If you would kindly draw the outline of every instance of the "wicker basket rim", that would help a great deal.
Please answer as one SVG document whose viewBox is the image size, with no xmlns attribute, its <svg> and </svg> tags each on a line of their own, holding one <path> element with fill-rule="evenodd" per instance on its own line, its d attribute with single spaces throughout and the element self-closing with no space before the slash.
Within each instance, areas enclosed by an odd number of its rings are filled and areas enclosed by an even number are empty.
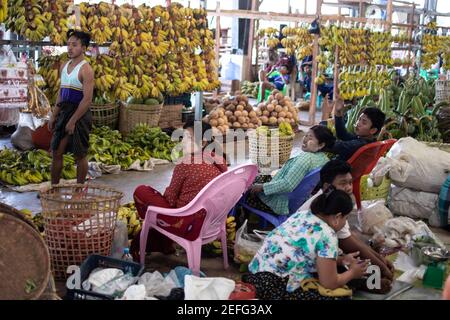
<svg viewBox="0 0 450 320">
<path fill-rule="evenodd" d="M 161 107 L 165 104 L 163 103 L 155 105 L 139 104 L 132 104 L 126 103 L 123 105 L 127 108 L 137 107 L 148 108 L 153 108 L 151 107 L 157 108 Z"/>
<path fill-rule="evenodd" d="M 78 203 L 83 204 L 95 202 L 97 201 L 93 199 L 78 199 L 74 200 L 70 199 L 63 199 L 52 197 L 56 193 L 50 192 L 57 189 L 68 188 L 86 188 L 86 187 L 98 189 L 103 189 L 104 191 L 116 193 L 108 196 L 111 200 L 120 200 L 124 196 L 123 192 L 117 190 L 105 185 L 101 185 L 95 184 L 96 185 L 88 184 L 89 185 L 81 184 L 70 184 L 66 185 L 57 185 L 44 192 L 40 192 L 40 196 L 42 200 L 44 200 L 62 203 L 67 203 L 74 204 Z"/>
</svg>

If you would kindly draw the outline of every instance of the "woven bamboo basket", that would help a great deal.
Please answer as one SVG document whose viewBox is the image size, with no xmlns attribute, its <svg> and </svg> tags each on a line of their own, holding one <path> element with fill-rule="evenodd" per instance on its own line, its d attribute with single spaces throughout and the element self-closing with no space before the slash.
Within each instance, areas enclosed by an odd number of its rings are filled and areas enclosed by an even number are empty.
<svg viewBox="0 0 450 320">
<path fill-rule="evenodd" d="M 98 127 L 107 126 L 114 130 L 117 129 L 119 118 L 119 104 L 115 103 L 100 105 L 91 105 L 91 109 L 93 121 L 93 124 Z"/>
<path fill-rule="evenodd" d="M 119 131 L 124 135 L 129 134 L 137 124 L 142 123 L 149 125 L 151 127 L 157 127 L 159 122 L 162 108 L 164 104 L 154 105 L 128 104 L 123 104 L 120 106 L 120 110 Z"/>
<path fill-rule="evenodd" d="M 164 105 L 162 109 L 159 121 L 159 127 L 161 128 L 178 127 L 182 125 L 182 110 L 184 106 L 183 104 L 176 104 L 174 105 Z"/>
<path fill-rule="evenodd" d="M 45 192 L 41 193 L 42 214 L 44 219 L 45 239 L 50 253 L 53 272 L 55 279 L 61 280 L 66 278 L 67 267 L 71 265 L 79 265 L 91 254 L 109 255 L 111 248 L 114 230 L 117 218 L 117 214 L 123 194 L 109 187 L 87 184 L 89 185 L 64 185 L 56 186 Z"/>
<path fill-rule="evenodd" d="M 0 241 L 1 243 L 0 250 L 0 281 L 2 290 L 0 290 L 0 300 L 27 300 L 38 299 L 44 292 L 51 277 L 50 258 L 49 251 L 44 241 L 38 232 L 27 219 L 20 214 L 14 209 L 10 210 L 7 206 L 0 207 Z"/>
<path fill-rule="evenodd" d="M 256 130 L 248 130 L 247 132 L 249 139 L 249 153 L 251 161 L 258 166 L 260 172 L 264 174 L 268 174 L 272 171 L 281 167 L 289 159 L 293 147 L 293 143 L 295 135 L 287 136 L 277 136 L 267 137 L 264 135 L 257 134 Z"/>
</svg>

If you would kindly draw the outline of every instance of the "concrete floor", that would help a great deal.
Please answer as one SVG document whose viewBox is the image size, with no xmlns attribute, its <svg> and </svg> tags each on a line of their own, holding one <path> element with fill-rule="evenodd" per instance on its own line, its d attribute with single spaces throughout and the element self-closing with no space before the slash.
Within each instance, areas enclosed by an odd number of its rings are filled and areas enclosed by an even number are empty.
<svg viewBox="0 0 450 320">
<path fill-rule="evenodd" d="M 163 192 L 169 183 L 174 166 L 172 163 L 165 165 L 159 165 L 149 172 L 123 172 L 118 175 L 105 175 L 95 180 L 95 183 L 107 185 L 123 192 L 124 196 L 121 202 L 124 204 L 132 201 L 132 195 L 135 188 L 139 185 L 143 184 L 150 185 Z M 0 202 L 8 204 L 18 209 L 30 209 L 33 213 L 37 213 L 41 211 L 40 201 L 36 198 L 38 192 L 17 193 L 2 187 L 0 190 Z M 155 253 L 149 254 L 146 258 L 146 271 L 152 271 L 157 270 L 161 272 L 167 272 L 177 266 L 187 266 L 187 260 L 184 251 L 180 250 L 178 254 L 166 255 Z M 202 259 L 202 271 L 211 277 L 218 276 L 222 276 L 236 280 L 240 280 L 239 266 L 230 259 L 230 267 L 226 270 L 223 269 L 223 261 L 222 257 L 217 257 L 213 258 L 204 256 Z M 248 159 L 248 141 L 239 141 L 234 143 L 235 151 L 239 148 L 245 148 L 246 152 L 242 158 L 231 157 L 231 167 L 250 161 Z M 432 228 L 433 232 L 450 248 L 450 233 L 442 229 Z M 301 131 L 297 134 L 292 155 L 298 154 L 300 148 L 303 132 L 307 131 L 308 127 L 300 127 Z M 0 149 L 4 146 L 11 147 L 9 136 L 0 137 Z M 64 283 L 57 283 L 58 292 L 62 297 L 64 294 Z M 307 119 L 307 113 L 303 111 L 302 119 Z M 225 151 L 229 150 L 230 144 L 225 146 Z M 352 217 L 351 220 L 356 223 L 356 217 Z M 320 112 L 316 117 L 320 120 Z"/>
</svg>

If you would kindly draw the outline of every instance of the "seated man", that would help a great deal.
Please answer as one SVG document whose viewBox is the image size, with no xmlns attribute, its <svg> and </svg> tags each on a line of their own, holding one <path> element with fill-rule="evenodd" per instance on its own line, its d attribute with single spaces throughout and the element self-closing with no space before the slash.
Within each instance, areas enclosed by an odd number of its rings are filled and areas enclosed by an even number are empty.
<svg viewBox="0 0 450 320">
<path fill-rule="evenodd" d="M 392 263 L 383 257 L 362 241 L 350 231 L 350 227 L 348 221 L 343 228 L 336 233 L 339 241 L 339 248 L 346 254 L 357 252 L 362 260 L 369 259 L 372 264 L 379 266 L 382 274 L 381 289 L 379 292 L 386 292 L 390 290 L 392 283 L 394 269 Z M 352 189 L 353 190 L 351 170 L 351 166 L 346 162 L 339 160 L 332 160 L 324 165 L 320 172 L 320 184 L 322 189 L 315 195 L 302 205 L 298 212 L 309 212 L 311 204 L 322 192 L 331 186 L 338 190 L 344 191 L 348 194 L 353 197 Z"/>
<path fill-rule="evenodd" d="M 262 82 L 260 90 L 261 90 L 261 97 L 260 101 L 265 101 L 266 90 L 270 90 L 277 89 L 282 92 L 283 92 L 286 84 L 289 84 L 289 74 L 287 66 L 283 65 L 277 70 L 273 71 L 267 75 L 264 73 L 261 74 Z"/>
<path fill-rule="evenodd" d="M 330 152 L 336 154 L 338 159 L 346 161 L 361 147 L 371 142 L 375 142 L 385 122 L 385 114 L 377 108 L 373 108 L 371 107 L 363 109 L 354 127 L 355 135 L 347 132 L 343 118 L 344 114 L 344 100 L 338 99 L 335 104 L 335 115 L 334 119 L 335 121 L 336 137 L 339 139 L 329 151 Z"/>
</svg>

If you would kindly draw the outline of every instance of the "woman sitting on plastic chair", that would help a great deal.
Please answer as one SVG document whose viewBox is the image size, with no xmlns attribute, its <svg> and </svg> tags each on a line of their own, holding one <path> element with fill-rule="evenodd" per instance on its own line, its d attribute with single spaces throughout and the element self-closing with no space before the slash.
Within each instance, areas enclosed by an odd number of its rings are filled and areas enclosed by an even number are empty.
<svg viewBox="0 0 450 320">
<path fill-rule="evenodd" d="M 324 151 L 328 148 L 332 147 L 335 141 L 335 138 L 330 130 L 324 126 L 316 125 L 311 128 L 303 139 L 302 151 L 299 155 L 288 160 L 270 181 L 262 176 L 257 178 L 256 182 L 253 186 L 249 195 L 246 200 L 247 204 L 259 210 L 280 215 L 289 215 L 289 200 L 286 194 L 293 191 L 307 174 L 313 170 L 322 166 L 329 161 Z"/>
<path fill-rule="evenodd" d="M 287 65 L 282 65 L 282 66 L 274 70 L 267 74 L 263 69 L 260 73 L 260 81 L 262 82 L 260 86 L 260 90 L 258 100 L 260 102 L 265 100 L 267 91 L 270 93 L 271 90 L 277 89 L 285 95 L 286 93 L 286 85 L 289 84 L 289 71 Z"/>
<path fill-rule="evenodd" d="M 203 139 L 206 132 L 212 128 L 209 124 L 201 122 L 196 123 L 192 120 L 184 124 L 183 147 L 183 158 L 177 161 L 170 184 L 166 189 L 163 195 L 158 191 L 150 186 L 142 185 L 137 187 L 134 192 L 134 199 L 136 207 L 140 217 L 144 220 L 148 206 L 156 206 L 164 208 L 179 208 L 183 207 L 192 201 L 199 192 L 211 181 L 222 173 L 227 171 L 226 158 L 221 149 L 212 153 L 204 149 L 210 144 Z M 169 239 L 152 228 L 149 234 L 149 251 L 154 251 L 166 253 L 166 254 L 174 252 L 173 242 Z M 202 224 L 195 221 L 198 217 L 194 215 L 175 222 L 169 227 L 178 229 L 172 233 L 185 234 L 188 232 L 193 232 Z M 131 251 L 135 260 L 139 254 L 139 245 L 140 233 L 134 237 L 131 247 Z M 194 131 L 194 127 L 201 132 L 202 141 L 197 141 Z"/>
</svg>

